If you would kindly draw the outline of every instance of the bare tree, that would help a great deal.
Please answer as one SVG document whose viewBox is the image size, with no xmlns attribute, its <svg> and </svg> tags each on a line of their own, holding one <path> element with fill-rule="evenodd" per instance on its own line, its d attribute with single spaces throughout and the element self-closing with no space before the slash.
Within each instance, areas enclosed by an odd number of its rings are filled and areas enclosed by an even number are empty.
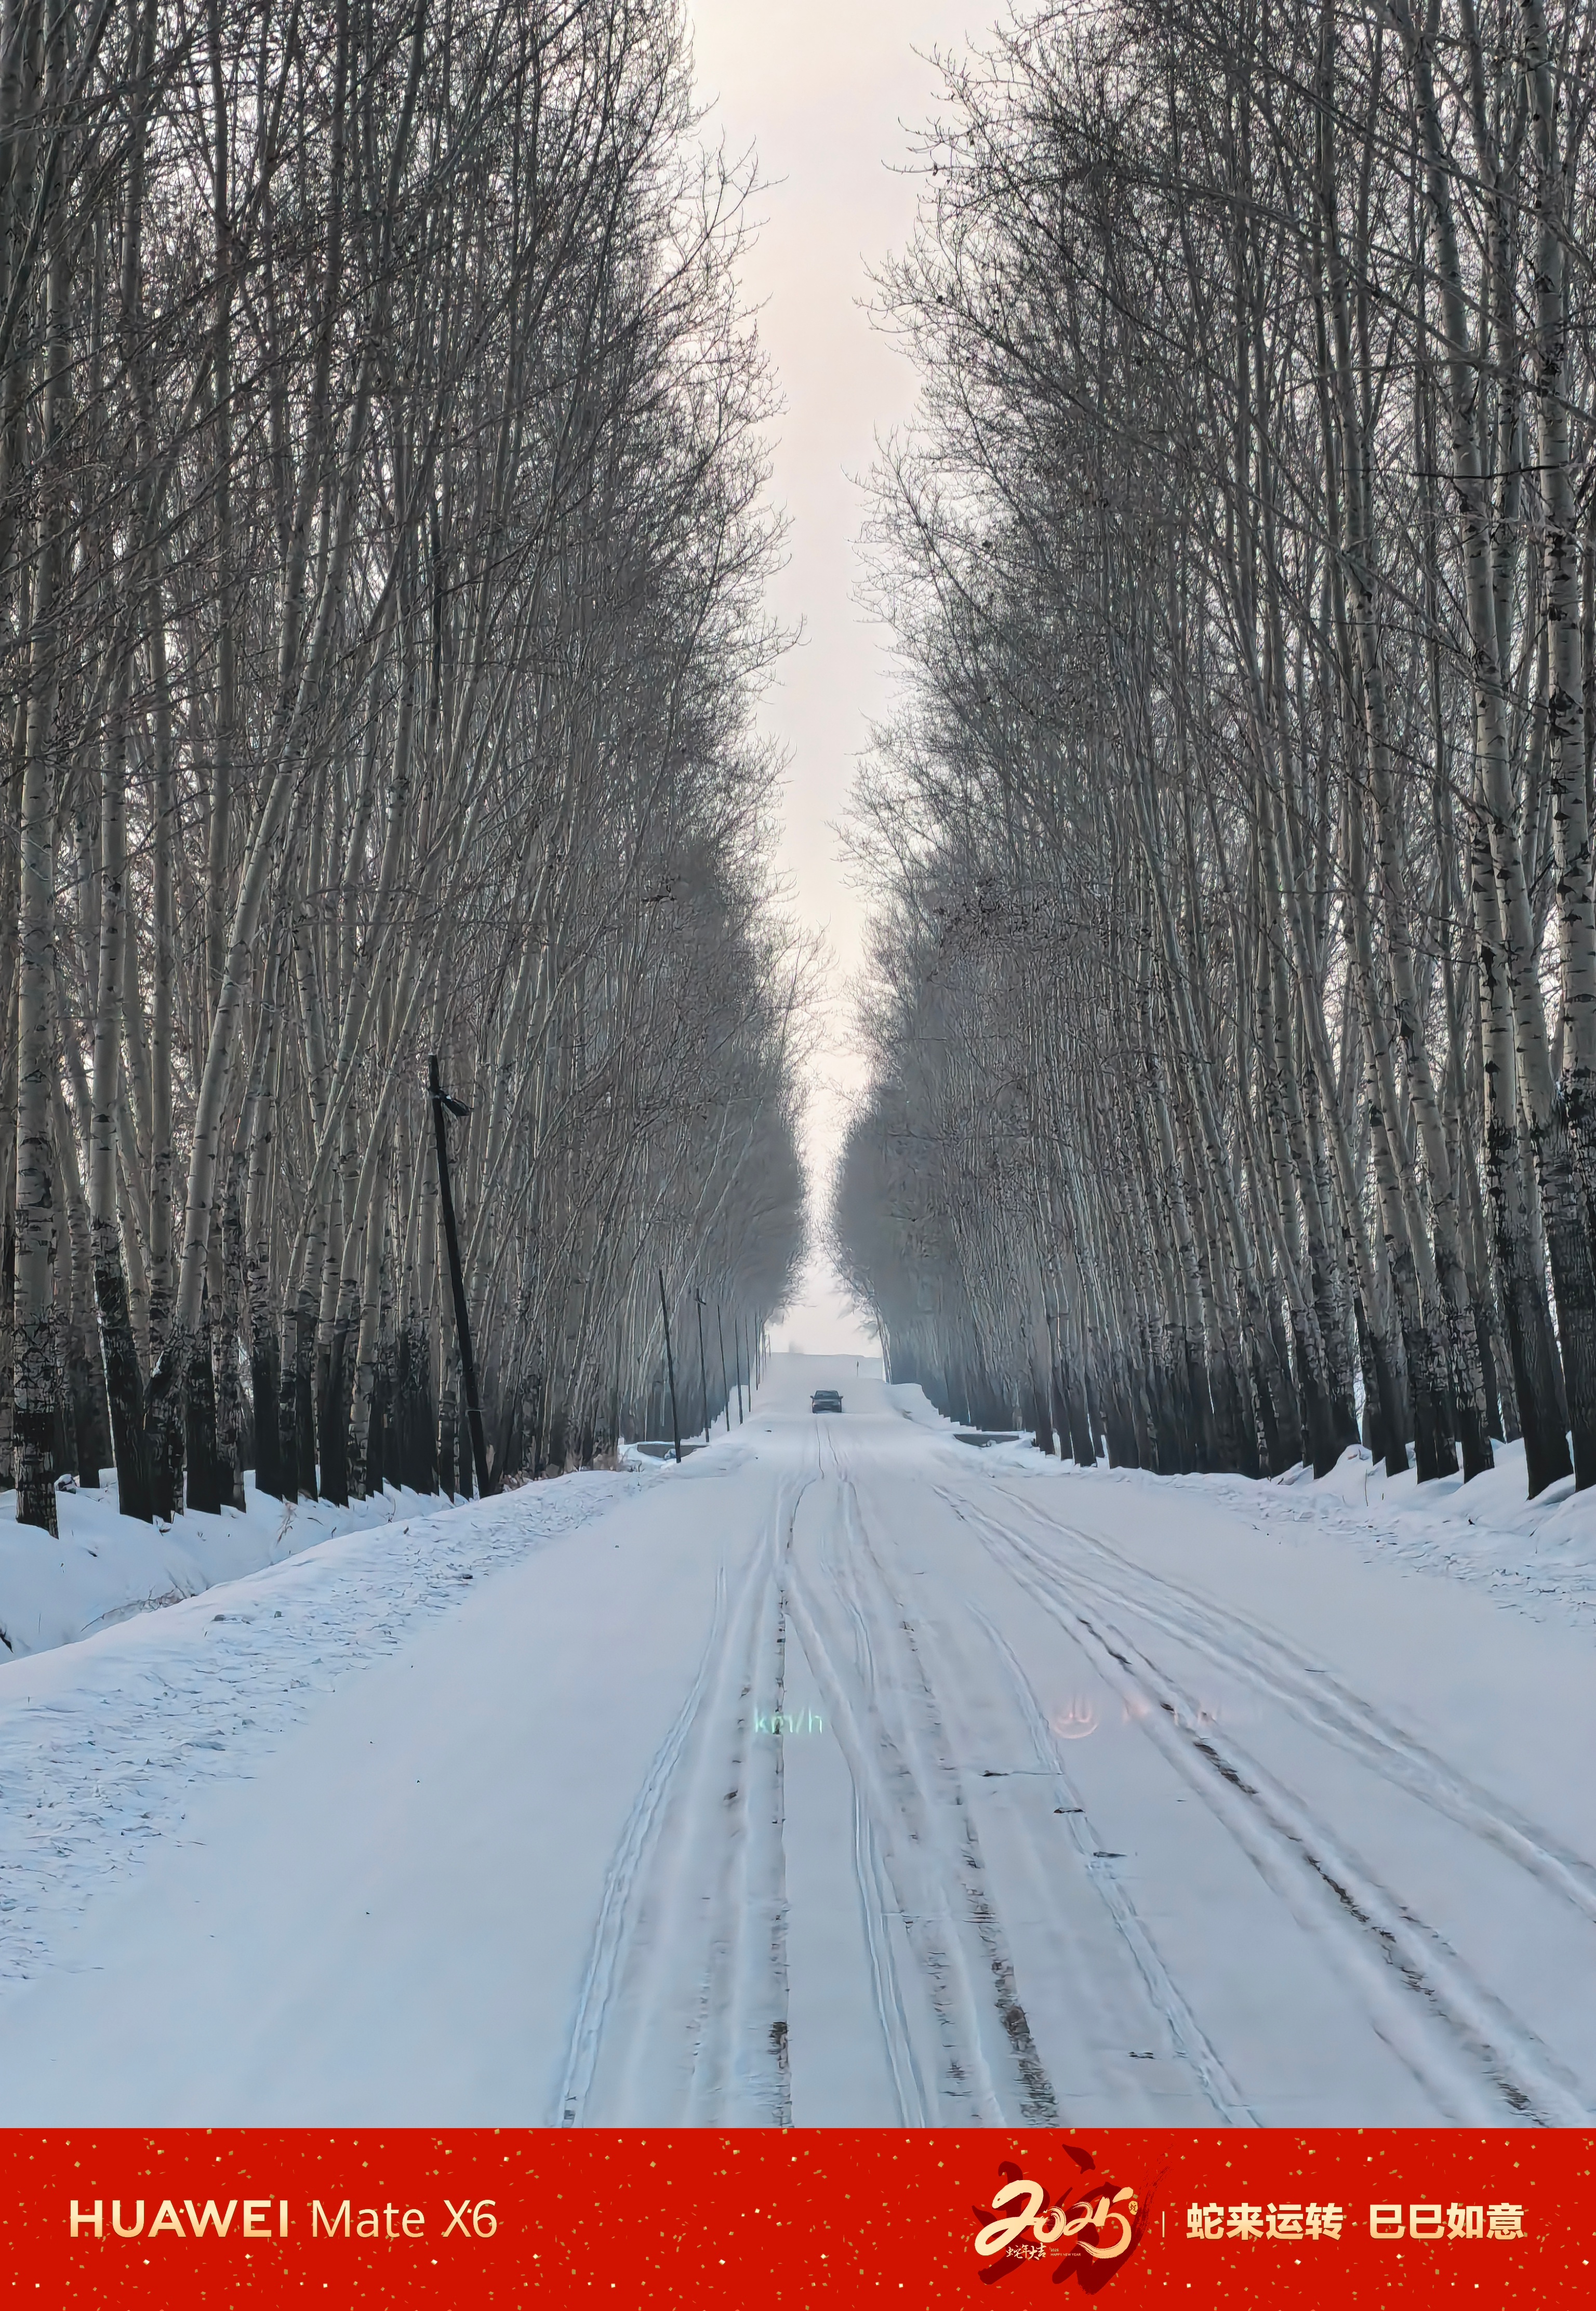
<svg viewBox="0 0 1596 2311">
<path fill-rule="evenodd" d="M 734 290 L 750 181 L 701 150 L 682 21 L 648 0 L 438 9 L 431 0 L 181 11 L 154 0 L 46 9 L 18 0 L 0 41 L 0 590 L 9 748 L 0 997 L 18 1032 L 5 1042 L 1 1441 L 23 1521 L 52 1525 L 57 1477 L 113 1451 L 123 1510 L 140 1517 L 243 1504 L 246 1466 L 267 1491 L 350 1496 L 397 1479 L 469 1490 L 426 1089 L 430 1057 L 466 1115 L 453 1131 L 459 1238 L 494 1481 L 601 1452 L 651 1409 L 661 1344 L 647 1285 L 657 1269 L 746 1316 L 780 1305 L 803 1249 L 792 1004 L 807 966 L 768 884 L 770 763 L 751 737 L 753 700 L 781 642 L 761 606 L 778 530 L 763 501 L 769 379 Z"/>
<path fill-rule="evenodd" d="M 833 1230 L 900 1368 L 959 1410 L 1033 1425 L 1039 1359 L 1050 1365 L 1048 1439 L 1161 1467 L 1329 1468 L 1361 1421 L 1374 1453 L 1424 1478 L 1491 1465 L 1494 1438 L 1523 1435 L 1531 1494 L 1566 1471 L 1596 1481 L 1596 1316 L 1585 1054 L 1595 953 L 1590 826 L 1591 537 L 1580 528 L 1595 435 L 1584 246 L 1595 186 L 1586 139 L 1596 62 L 1583 13 L 1347 6 L 1252 13 L 1220 0 L 1129 0 L 1091 20 L 1052 7 L 1015 17 L 988 56 L 950 66 L 916 243 L 881 281 L 881 312 L 922 371 L 920 420 L 879 472 L 872 528 L 877 598 L 904 651 L 907 702 L 862 784 L 856 849 L 877 894 L 879 988 L 863 1022 L 876 1074 L 842 1159 Z"/>
</svg>

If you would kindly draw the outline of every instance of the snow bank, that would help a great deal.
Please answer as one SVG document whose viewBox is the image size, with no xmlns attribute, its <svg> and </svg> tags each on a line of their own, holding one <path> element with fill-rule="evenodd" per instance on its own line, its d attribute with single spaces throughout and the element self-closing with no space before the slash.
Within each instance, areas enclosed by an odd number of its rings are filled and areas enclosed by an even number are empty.
<svg viewBox="0 0 1596 2311">
<path fill-rule="evenodd" d="M 890 1405 L 904 1418 L 921 1426 L 940 1426 L 951 1430 L 953 1426 L 926 1397 L 918 1383 L 889 1383 L 883 1391 Z"/>
<path fill-rule="evenodd" d="M 1411 1469 L 1392 1480 L 1360 1450 L 1352 1452 L 1320 1483 L 1304 1470 L 1271 1487 L 1280 1504 L 1272 1513 L 1291 1520 L 1304 1501 L 1310 1522 L 1325 1531 L 1372 1544 L 1382 1554 L 1484 1583 L 1501 1596 L 1560 1621 L 1596 1621 L 1596 1492 L 1576 1496 L 1569 1477 L 1529 1500 L 1522 1443 L 1496 1447 L 1496 1466 L 1465 1486 L 1460 1475 L 1419 1486 Z"/>
<path fill-rule="evenodd" d="M 1048 1460 L 1026 1443 L 990 1448 L 982 1458 L 1037 1479 L 1122 1485 L 1203 1497 L 1283 1538 L 1356 1545 L 1365 1557 L 1396 1560 L 1481 1584 L 1536 1618 L 1568 1625 L 1596 1626 L 1596 1489 L 1576 1496 L 1570 1477 L 1529 1501 L 1522 1443 L 1496 1444 L 1496 1466 L 1465 1485 L 1460 1475 L 1419 1485 L 1412 1469 L 1393 1479 L 1360 1448 L 1349 1448 L 1335 1469 L 1318 1481 L 1305 1466 L 1263 1482 L 1234 1476 L 1168 1478 L 1101 1465 L 1090 1471 Z"/>
<path fill-rule="evenodd" d="M 57 1491 L 58 1539 L 14 1521 L 14 1494 L 0 1490 L 0 1665 L 74 1643 L 152 1610 L 172 1606 L 344 1535 L 458 1513 L 467 1504 L 389 1487 L 379 1496 L 343 1506 L 308 1501 L 288 1504 L 257 1491 L 253 1473 L 246 1474 L 247 1510 L 180 1515 L 170 1524 L 148 1525 L 118 1512 L 114 1476 L 100 1487 Z M 564 1497 L 570 1479 L 553 1479 L 552 1490 Z M 625 1465 L 634 1471 L 649 1464 L 635 1459 Z M 540 1500 L 552 1487 L 538 1486 Z"/>
<path fill-rule="evenodd" d="M 1581 1626 L 1596 1625 L 1596 1488 L 1578 1496 L 1569 1477 L 1529 1500 L 1522 1443 L 1496 1444 L 1496 1467 L 1465 1485 L 1460 1475 L 1419 1485 L 1412 1469 L 1394 1479 L 1360 1447 L 1349 1448 L 1335 1469 L 1317 1481 L 1307 1465 L 1260 1482 L 1235 1475 L 1169 1478 L 1100 1464 L 1089 1470 L 1046 1458 L 1024 1436 L 1012 1443 L 987 1445 L 981 1457 L 987 1469 L 1034 1479 L 1119 1485 L 1201 1497 L 1284 1538 L 1313 1537 L 1356 1544 L 1364 1552 L 1478 1583 L 1538 1618 Z M 896 1411 L 916 1424 L 940 1428 L 951 1442 L 955 1426 L 937 1411 L 917 1384 L 897 1384 L 883 1391 Z"/>
<path fill-rule="evenodd" d="M 100 1487 L 57 1490 L 58 1539 L 14 1521 L 14 1494 L 0 1491 L 0 1661 L 13 1661 L 77 1641 L 146 1611 L 169 1606 L 299 1553 L 337 1535 L 448 1511 L 445 1499 L 388 1489 L 382 1496 L 340 1507 L 319 1502 L 288 1504 L 256 1491 L 253 1474 L 246 1475 L 247 1509 L 179 1515 L 171 1524 L 150 1525 L 118 1514 L 114 1476 Z"/>
</svg>

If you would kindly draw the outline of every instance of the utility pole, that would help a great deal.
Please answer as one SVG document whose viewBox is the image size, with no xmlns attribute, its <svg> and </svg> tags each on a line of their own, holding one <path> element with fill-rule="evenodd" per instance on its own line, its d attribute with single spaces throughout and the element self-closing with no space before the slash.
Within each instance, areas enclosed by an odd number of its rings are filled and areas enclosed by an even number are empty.
<svg viewBox="0 0 1596 2311">
<path fill-rule="evenodd" d="M 722 1368 L 723 1388 L 727 1432 L 729 1435 L 732 1426 L 730 1412 L 730 1390 L 728 1376 L 723 1327 L 720 1304 L 717 1300 L 717 1327 Z"/>
<path fill-rule="evenodd" d="M 701 1367 L 701 1393 L 703 1419 L 705 1444 L 710 1441 L 711 1432 L 710 1413 L 707 1396 L 707 1374 L 702 1320 L 704 1302 L 702 1293 L 695 1287 L 694 1296 L 696 1304 Z"/>
<path fill-rule="evenodd" d="M 439 1180 L 468 1417 L 479 1494 L 484 1500 L 492 1491 L 460 1259 L 448 1155 L 446 1112 L 462 1119 L 471 1112 L 468 1106 L 445 1093 L 440 1086 L 438 1059 L 434 1053 L 429 1060 L 429 1086 L 435 1128 Z"/>
<path fill-rule="evenodd" d="M 682 1460 L 679 1417 L 678 1414 L 669 1321 L 662 1268 L 658 1272 L 658 1277 L 672 1418 L 672 1431 L 676 1459 L 678 1466 Z"/>
<path fill-rule="evenodd" d="M 1060 1348 L 1055 1327 L 1059 1321 L 1059 1312 L 1048 1310 L 1043 1312 L 1048 1331 L 1050 1356 L 1048 1407 L 1047 1417 L 1051 1429 L 1056 1408 L 1068 1431 L 1068 1413 L 1064 1404 L 1060 1381 Z M 1073 1452 L 1072 1443 L 1067 1433 L 1059 1433 L 1060 1458 L 1066 1457 L 1066 1446 Z"/>
</svg>

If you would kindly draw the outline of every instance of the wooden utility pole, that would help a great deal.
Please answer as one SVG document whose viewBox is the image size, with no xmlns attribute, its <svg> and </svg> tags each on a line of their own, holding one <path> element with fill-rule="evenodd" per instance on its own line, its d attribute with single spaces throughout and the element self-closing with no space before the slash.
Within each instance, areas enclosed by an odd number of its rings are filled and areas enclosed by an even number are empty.
<svg viewBox="0 0 1596 2311">
<path fill-rule="evenodd" d="M 711 1435 L 711 1424 L 707 1393 L 707 1372 L 702 1319 L 704 1303 L 702 1292 L 695 1287 L 694 1298 L 696 1306 L 701 1368 L 701 1393 L 703 1419 L 704 1440 L 707 1445 Z"/>
<path fill-rule="evenodd" d="M 723 1388 L 727 1432 L 730 1434 L 732 1426 L 730 1410 L 730 1391 L 727 1367 L 723 1326 L 720 1304 L 717 1301 L 717 1328 L 722 1369 Z"/>
<path fill-rule="evenodd" d="M 441 1090 L 437 1056 L 429 1059 L 429 1085 L 435 1129 L 440 1190 L 470 1433 L 480 1496 L 487 1498 L 492 1491 L 462 1272 L 448 1156 L 446 1112 L 462 1118 L 471 1110 Z"/>
<path fill-rule="evenodd" d="M 672 1418 L 672 1432 L 676 1460 L 679 1465 L 682 1460 L 680 1430 L 668 1312 L 662 1268 L 658 1273 L 668 1384 Z"/>
</svg>

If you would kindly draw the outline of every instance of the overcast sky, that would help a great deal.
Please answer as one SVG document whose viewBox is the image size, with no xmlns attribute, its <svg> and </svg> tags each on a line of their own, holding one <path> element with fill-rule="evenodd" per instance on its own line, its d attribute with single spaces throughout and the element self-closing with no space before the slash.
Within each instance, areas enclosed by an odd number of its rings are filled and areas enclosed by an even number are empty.
<svg viewBox="0 0 1596 2311">
<path fill-rule="evenodd" d="M 859 310 L 869 291 L 867 271 L 908 239 L 917 188 L 903 174 L 910 134 L 930 112 L 937 81 L 927 57 L 985 28 L 989 0 L 692 0 L 699 91 L 716 105 L 702 131 L 737 153 L 753 144 L 766 187 L 758 206 L 764 225 L 745 270 L 746 290 L 775 366 L 786 410 L 774 433 L 773 494 L 789 516 L 789 565 L 776 582 L 772 608 L 784 624 L 804 623 L 806 642 L 785 660 L 763 719 L 789 756 L 781 858 L 805 921 L 824 929 L 834 961 L 835 1016 L 811 1101 L 807 1155 L 817 1191 L 829 1173 L 848 1094 L 859 1072 L 845 1049 L 844 984 L 859 968 L 863 911 L 845 885 L 832 827 L 842 818 L 869 719 L 886 710 L 888 661 L 881 636 L 857 610 L 855 545 L 864 508 L 855 480 L 869 469 L 876 437 L 910 415 L 913 381 L 908 365 Z M 820 1261 L 774 1339 L 817 1353 L 864 1347 L 864 1333 Z"/>
</svg>

